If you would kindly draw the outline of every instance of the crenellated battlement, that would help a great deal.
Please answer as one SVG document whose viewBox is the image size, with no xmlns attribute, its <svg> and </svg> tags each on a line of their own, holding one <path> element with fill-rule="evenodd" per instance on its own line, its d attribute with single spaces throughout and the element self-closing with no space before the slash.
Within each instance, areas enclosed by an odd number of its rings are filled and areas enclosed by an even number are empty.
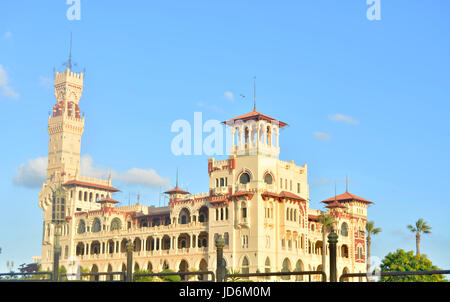
<svg viewBox="0 0 450 302">
<path fill-rule="evenodd" d="M 55 86 L 66 82 L 70 82 L 74 84 L 83 85 L 83 81 L 84 75 L 81 71 L 81 73 L 71 72 L 69 68 L 68 68 L 63 72 L 55 72 L 55 80 L 54 82 Z"/>
</svg>

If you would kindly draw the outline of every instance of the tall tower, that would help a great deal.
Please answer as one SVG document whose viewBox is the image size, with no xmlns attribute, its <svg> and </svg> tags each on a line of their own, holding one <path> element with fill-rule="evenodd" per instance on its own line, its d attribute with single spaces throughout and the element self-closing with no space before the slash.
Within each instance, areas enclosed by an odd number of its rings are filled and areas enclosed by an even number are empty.
<svg viewBox="0 0 450 302">
<path fill-rule="evenodd" d="M 71 72 L 69 67 L 63 72 L 55 72 L 55 80 L 54 84 L 56 101 L 48 121 L 49 143 L 47 177 L 47 184 L 63 182 L 68 179 L 73 178 L 78 174 L 80 160 L 81 138 L 84 128 L 84 119 L 81 115 L 79 104 L 83 88 L 83 73 L 79 73 Z"/>
</svg>

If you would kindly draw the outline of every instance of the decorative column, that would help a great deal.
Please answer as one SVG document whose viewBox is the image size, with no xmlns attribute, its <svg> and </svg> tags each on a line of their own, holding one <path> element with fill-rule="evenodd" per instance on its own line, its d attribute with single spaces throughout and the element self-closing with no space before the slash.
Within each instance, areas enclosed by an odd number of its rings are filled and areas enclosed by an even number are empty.
<svg viewBox="0 0 450 302">
<path fill-rule="evenodd" d="M 216 247 L 217 251 L 217 262 L 216 277 L 216 281 L 219 282 L 224 282 L 225 274 L 225 269 L 223 261 L 223 250 L 225 243 L 225 242 L 221 235 L 219 235 L 215 242 Z"/>
<path fill-rule="evenodd" d="M 328 236 L 329 247 L 330 251 L 329 255 L 330 259 L 330 282 L 336 282 L 337 280 L 336 260 L 336 245 L 338 241 L 338 236 L 333 230 Z"/>
<path fill-rule="evenodd" d="M 127 282 L 131 282 L 132 281 L 133 267 L 133 254 L 134 246 L 132 241 L 130 240 L 128 240 L 126 249 L 127 251 L 127 271 L 126 280 Z"/>
</svg>

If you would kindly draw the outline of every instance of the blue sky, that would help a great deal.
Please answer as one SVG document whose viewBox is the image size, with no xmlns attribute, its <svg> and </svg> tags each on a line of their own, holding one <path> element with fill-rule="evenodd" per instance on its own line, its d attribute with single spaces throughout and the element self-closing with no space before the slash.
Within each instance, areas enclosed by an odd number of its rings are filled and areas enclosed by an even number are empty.
<svg viewBox="0 0 450 302">
<path fill-rule="evenodd" d="M 208 191 L 207 156 L 176 156 L 171 153 L 171 142 L 176 134 L 169 131 L 172 123 L 179 118 L 193 123 L 194 112 L 202 112 L 204 121 L 214 119 L 222 121 L 252 110 L 253 76 L 257 76 L 257 106 L 259 111 L 289 123 L 280 138 L 281 151 L 280 159 L 308 165 L 311 207 L 324 209 L 320 201 L 333 196 L 336 181 L 338 194 L 345 191 L 345 175 L 350 177 L 350 192 L 375 202 L 369 209 L 369 219 L 384 229 L 373 241 L 373 254 L 381 258 L 398 248 L 415 251 L 415 238 L 405 227 L 422 217 L 432 226 L 433 234 L 424 236 L 420 248 L 439 268 L 450 268 L 447 251 L 450 247 L 450 195 L 448 191 L 450 180 L 450 129 L 448 121 L 450 92 L 450 22 L 448 1 L 391 1 L 381 0 L 381 21 L 368 21 L 366 0 L 342 1 L 319 0 L 309 1 L 103 1 L 81 0 L 81 20 L 69 21 L 66 16 L 68 5 L 63 1 L 1 1 L 0 8 L 0 95 L 1 121 L 0 224 L 0 271 L 6 271 L 6 260 L 15 260 L 16 266 L 41 253 L 42 213 L 37 204 L 39 189 L 29 174 L 40 169 L 48 150 L 47 115 L 55 101 L 52 85 L 52 69 L 62 70 L 68 55 L 69 34 L 73 31 L 73 59 L 79 64 L 74 70 L 86 69 L 85 86 L 80 106 L 87 116 L 82 143 L 82 154 L 90 171 L 97 174 L 113 168 L 121 180 L 112 182 L 123 191 L 115 197 L 127 205 L 129 197 L 134 203 L 139 192 L 143 204 L 158 205 L 160 183 L 170 181 L 173 186 L 177 166 L 180 171 L 180 183 L 191 192 Z M 139 185 L 129 179 L 131 168 L 146 172 L 147 184 Z"/>
</svg>

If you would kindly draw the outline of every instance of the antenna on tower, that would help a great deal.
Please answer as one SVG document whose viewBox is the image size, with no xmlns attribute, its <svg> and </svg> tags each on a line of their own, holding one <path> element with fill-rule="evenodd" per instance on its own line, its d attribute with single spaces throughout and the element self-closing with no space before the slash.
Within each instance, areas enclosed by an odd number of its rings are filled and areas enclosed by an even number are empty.
<svg viewBox="0 0 450 302">
<path fill-rule="evenodd" d="M 254 111 L 256 111 L 256 76 L 254 76 Z"/>
<path fill-rule="evenodd" d="M 346 175 L 346 194 L 348 191 L 348 175 Z"/>
<path fill-rule="evenodd" d="M 72 31 L 70 34 L 70 41 L 69 56 L 68 61 L 63 63 L 63 65 L 70 69 L 72 69 Z M 73 66 L 77 66 L 77 63 L 74 63 Z"/>
<path fill-rule="evenodd" d="M 336 200 L 337 195 L 336 184 L 336 180 L 335 182 L 335 202 Z"/>
</svg>

